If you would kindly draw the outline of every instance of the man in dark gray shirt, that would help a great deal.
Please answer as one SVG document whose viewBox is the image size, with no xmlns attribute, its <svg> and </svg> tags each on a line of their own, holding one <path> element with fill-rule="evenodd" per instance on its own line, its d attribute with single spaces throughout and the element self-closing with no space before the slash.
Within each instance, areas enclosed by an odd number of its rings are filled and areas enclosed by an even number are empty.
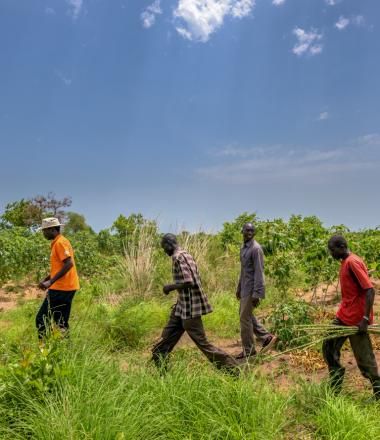
<svg viewBox="0 0 380 440">
<path fill-rule="evenodd" d="M 253 310 L 265 296 L 264 259 L 264 255 L 261 246 L 254 240 L 255 228 L 252 223 L 247 223 L 243 226 L 242 233 L 244 242 L 240 250 L 241 271 L 236 294 L 237 299 L 240 300 L 240 325 L 243 351 L 235 358 L 240 359 L 245 359 L 256 354 L 254 335 L 262 341 L 262 352 L 269 350 L 275 343 L 277 338 L 266 330 L 258 321 L 253 314 Z"/>
</svg>

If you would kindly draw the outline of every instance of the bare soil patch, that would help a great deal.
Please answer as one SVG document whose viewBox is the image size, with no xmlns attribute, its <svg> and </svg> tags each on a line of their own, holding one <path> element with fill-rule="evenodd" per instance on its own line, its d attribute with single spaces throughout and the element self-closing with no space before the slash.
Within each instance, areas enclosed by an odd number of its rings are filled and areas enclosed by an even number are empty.
<svg viewBox="0 0 380 440">
<path fill-rule="evenodd" d="M 45 294 L 43 291 L 33 286 L 23 285 L 16 285 L 8 284 L 0 288 L 0 311 L 7 311 L 16 308 L 21 302 L 33 300 L 43 298 Z"/>
</svg>

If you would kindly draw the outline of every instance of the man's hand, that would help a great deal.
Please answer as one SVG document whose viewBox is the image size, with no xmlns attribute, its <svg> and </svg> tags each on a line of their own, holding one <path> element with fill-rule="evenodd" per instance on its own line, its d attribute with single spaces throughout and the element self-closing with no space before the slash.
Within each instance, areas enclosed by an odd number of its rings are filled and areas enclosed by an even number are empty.
<svg viewBox="0 0 380 440">
<path fill-rule="evenodd" d="M 255 309 L 259 304 L 260 300 L 260 299 L 256 297 L 253 297 L 252 300 L 252 304 Z"/>
<path fill-rule="evenodd" d="M 369 324 L 367 319 L 363 318 L 360 322 L 358 326 L 360 334 L 361 333 L 366 333 L 368 329 L 368 326 Z"/>
<path fill-rule="evenodd" d="M 236 296 L 237 300 L 240 300 L 241 298 L 241 293 L 238 289 L 236 292 Z"/>
<path fill-rule="evenodd" d="M 174 289 L 172 289 L 172 285 L 165 285 L 163 288 L 163 292 L 166 296 L 167 295 Z"/>
<path fill-rule="evenodd" d="M 39 283 L 38 287 L 43 290 L 46 290 L 50 288 L 52 284 L 50 280 L 44 280 Z"/>
</svg>

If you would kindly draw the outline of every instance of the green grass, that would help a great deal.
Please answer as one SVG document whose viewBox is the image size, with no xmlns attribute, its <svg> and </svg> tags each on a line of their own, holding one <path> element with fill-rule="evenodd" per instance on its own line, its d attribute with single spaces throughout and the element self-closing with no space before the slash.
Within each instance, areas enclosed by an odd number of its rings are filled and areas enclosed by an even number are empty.
<svg viewBox="0 0 380 440">
<path fill-rule="evenodd" d="M 238 380 L 216 370 L 195 347 L 177 348 L 171 357 L 169 372 L 162 377 L 149 361 L 149 348 L 168 318 L 172 299 L 153 297 L 145 301 L 127 297 L 117 306 L 106 305 L 91 287 L 86 287 L 74 300 L 71 325 L 72 331 L 70 339 L 62 342 L 53 340 L 50 353 L 42 355 L 38 348 L 34 326 L 34 317 L 40 301 L 29 302 L 14 310 L 1 314 L 2 327 L 0 351 L 0 438 L 7 440 L 21 439 L 52 440 L 59 439 L 140 440 L 170 440 L 231 439 L 264 440 L 301 439 L 366 440 L 380 438 L 379 406 L 363 404 L 364 395 L 355 392 L 338 397 L 331 396 L 323 384 L 306 384 L 301 378 L 294 387 L 280 391 L 274 376 L 256 375 L 254 369 L 244 371 Z M 239 331 L 238 304 L 232 293 L 213 294 L 211 301 L 216 311 L 205 318 L 206 331 L 222 337 L 237 337 Z M 29 361 L 28 366 L 19 361 L 26 357 Z"/>
<path fill-rule="evenodd" d="M 14 387 L 12 401 L 0 400 L 0 438 L 67 439 L 89 438 L 102 440 L 119 438 L 134 439 L 274 439 L 279 439 L 288 422 L 286 415 L 287 397 L 274 393 L 270 385 L 250 377 L 237 380 L 219 373 L 202 360 L 192 361 L 186 352 L 177 358 L 164 378 L 150 365 L 137 356 L 130 357 L 127 372 L 121 371 L 117 362 L 108 355 L 86 345 L 79 345 L 75 347 L 62 347 L 63 357 L 62 361 L 70 373 L 68 377 L 57 378 L 57 383 L 52 391 L 39 397 L 24 386 Z M 23 402 L 19 410 L 14 407 L 9 418 L 9 407 L 16 402 Z"/>
<path fill-rule="evenodd" d="M 380 405 L 370 404 L 365 406 L 360 401 L 356 402 L 351 399 L 343 397 L 338 398 L 329 396 L 315 414 L 314 419 L 318 438 L 336 440 L 361 440 L 376 439 L 380 438 L 380 430 L 379 415 Z"/>
</svg>

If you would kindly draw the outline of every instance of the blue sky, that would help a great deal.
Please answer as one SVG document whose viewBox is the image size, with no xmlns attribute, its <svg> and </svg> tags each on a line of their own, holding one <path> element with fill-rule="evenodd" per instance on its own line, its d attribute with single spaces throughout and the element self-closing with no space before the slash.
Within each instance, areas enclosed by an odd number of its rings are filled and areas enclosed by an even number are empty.
<svg viewBox="0 0 380 440">
<path fill-rule="evenodd" d="M 183 0 L 0 0 L 0 210 L 9 201 L 53 191 L 60 197 L 70 195 L 73 199 L 72 209 L 85 215 L 96 230 L 110 226 L 117 215 L 139 212 L 150 218 L 157 218 L 163 230 L 179 228 L 215 230 L 244 211 L 256 211 L 260 218 L 287 217 L 293 213 L 319 215 L 328 225 L 345 223 L 354 229 L 380 225 L 379 180 L 380 150 L 380 2 L 375 0 Z"/>
</svg>

